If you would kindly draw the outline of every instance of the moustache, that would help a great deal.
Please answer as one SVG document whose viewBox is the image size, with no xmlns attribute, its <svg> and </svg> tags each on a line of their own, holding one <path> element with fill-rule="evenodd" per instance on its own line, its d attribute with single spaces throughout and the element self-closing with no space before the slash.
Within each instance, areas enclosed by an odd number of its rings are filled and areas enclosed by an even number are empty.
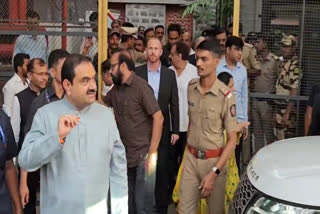
<svg viewBox="0 0 320 214">
<path fill-rule="evenodd" d="M 87 91 L 87 95 L 94 94 L 96 93 L 96 90 L 92 89 L 90 89 Z"/>
</svg>

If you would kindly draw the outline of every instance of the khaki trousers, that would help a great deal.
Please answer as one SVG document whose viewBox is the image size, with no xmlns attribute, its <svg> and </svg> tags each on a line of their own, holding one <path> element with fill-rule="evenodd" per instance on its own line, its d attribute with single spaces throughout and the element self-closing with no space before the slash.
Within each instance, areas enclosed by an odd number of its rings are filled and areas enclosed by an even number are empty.
<svg viewBox="0 0 320 214">
<path fill-rule="evenodd" d="M 212 158 L 204 160 L 197 159 L 187 150 L 185 154 L 185 160 L 184 160 L 179 193 L 180 198 L 178 210 L 180 214 L 197 214 L 197 208 L 200 197 L 201 190 L 199 188 L 201 182 L 204 177 L 210 172 L 217 162 L 218 158 Z M 210 214 L 225 214 L 224 205 L 226 182 L 227 169 L 224 167 L 220 174 L 216 178 L 214 182 L 214 189 L 211 195 L 207 200 L 208 205 Z"/>
<path fill-rule="evenodd" d="M 254 146 L 254 150 L 253 152 L 255 153 L 266 145 L 274 142 L 275 138 L 274 139 L 273 126 L 273 117 L 272 106 L 267 103 L 269 102 L 265 101 L 258 101 L 254 100 L 253 103 L 252 115 L 254 124 L 253 129 L 255 139 Z"/>
</svg>

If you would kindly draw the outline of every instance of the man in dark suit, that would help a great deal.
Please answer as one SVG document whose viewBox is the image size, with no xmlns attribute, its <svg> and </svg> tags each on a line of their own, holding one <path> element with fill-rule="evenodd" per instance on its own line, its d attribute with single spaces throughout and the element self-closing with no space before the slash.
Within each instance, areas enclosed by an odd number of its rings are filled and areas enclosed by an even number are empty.
<svg viewBox="0 0 320 214">
<path fill-rule="evenodd" d="M 155 199 L 154 213 L 167 214 L 167 210 L 171 195 L 171 191 L 169 191 L 169 180 L 170 176 L 173 176 L 172 171 L 170 168 L 173 164 L 169 163 L 169 154 L 171 150 L 171 146 L 175 144 L 179 138 L 179 106 L 177 84 L 175 73 L 171 70 L 161 64 L 160 58 L 162 54 L 162 46 L 160 41 L 157 37 L 153 37 L 148 40 L 146 52 L 147 52 L 148 60 L 147 64 L 136 68 L 136 74 L 148 81 L 149 85 L 153 88 L 154 94 L 158 102 L 164 118 L 163 130 L 161 140 L 158 149 L 158 158 L 155 191 Z M 170 124 L 171 126 L 172 133 L 170 137 Z"/>
</svg>

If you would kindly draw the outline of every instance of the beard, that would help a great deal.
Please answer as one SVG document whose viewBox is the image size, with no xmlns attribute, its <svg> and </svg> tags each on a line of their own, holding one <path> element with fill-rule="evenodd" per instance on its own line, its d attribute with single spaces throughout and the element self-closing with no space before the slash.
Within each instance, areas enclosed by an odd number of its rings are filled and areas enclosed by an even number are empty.
<svg viewBox="0 0 320 214">
<path fill-rule="evenodd" d="M 113 83 L 116 85 L 119 85 L 119 87 L 122 83 L 123 78 L 123 74 L 121 72 L 119 68 L 117 74 L 118 75 L 115 75 L 111 74 Z"/>
</svg>

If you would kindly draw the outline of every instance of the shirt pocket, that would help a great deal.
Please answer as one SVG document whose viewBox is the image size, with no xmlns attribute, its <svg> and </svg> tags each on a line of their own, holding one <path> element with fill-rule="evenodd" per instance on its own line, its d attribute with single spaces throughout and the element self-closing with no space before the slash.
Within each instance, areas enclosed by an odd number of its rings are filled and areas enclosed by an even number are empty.
<svg viewBox="0 0 320 214">
<path fill-rule="evenodd" d="M 214 109 L 208 109 L 208 110 L 203 116 L 202 122 L 202 126 L 205 132 L 213 133 L 217 133 L 221 132 L 221 123 L 220 114 Z"/>
</svg>

